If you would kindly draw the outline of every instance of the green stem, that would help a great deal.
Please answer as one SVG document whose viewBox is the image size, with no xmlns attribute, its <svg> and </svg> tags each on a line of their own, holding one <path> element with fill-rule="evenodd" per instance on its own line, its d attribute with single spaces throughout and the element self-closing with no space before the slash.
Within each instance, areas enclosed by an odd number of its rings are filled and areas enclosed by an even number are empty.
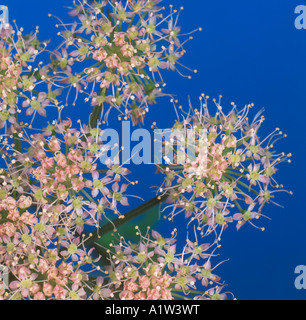
<svg viewBox="0 0 306 320">
<path fill-rule="evenodd" d="M 98 204 L 98 202 L 93 199 L 83 188 L 80 192 L 83 193 L 83 194 L 87 199 L 93 203 Z"/>
<path fill-rule="evenodd" d="M 259 193 L 255 190 L 251 188 L 249 188 L 251 187 L 247 185 L 239 180 L 236 179 L 230 175 L 225 173 L 224 175 L 232 181 L 233 181 L 239 184 L 255 194 L 255 195 L 259 195 Z M 239 191 L 241 191 L 240 188 Z M 237 186 L 236 188 L 238 189 Z"/>
<path fill-rule="evenodd" d="M 98 120 L 100 117 L 102 110 L 102 108 L 103 104 L 98 104 L 100 105 L 95 106 L 92 113 L 91 112 L 89 120 L 90 128 L 92 128 L 92 129 L 97 127 Z M 99 95 L 99 96 L 103 96 L 105 97 L 107 93 L 107 89 L 105 88 L 104 88 L 100 90 Z"/>
<path fill-rule="evenodd" d="M 244 211 L 237 201 L 238 200 L 234 200 L 234 202 L 239 210 L 241 214 L 244 214 Z"/>
<path fill-rule="evenodd" d="M 124 219 L 120 219 L 118 218 L 113 221 L 113 222 L 106 225 L 100 228 L 97 234 L 94 235 L 85 242 L 87 244 L 92 244 L 97 238 L 102 236 L 125 224 L 134 219 L 140 216 L 152 208 L 166 200 L 168 196 L 168 194 L 164 194 L 166 195 L 156 197 L 143 204 L 131 211 L 125 215 Z"/>
<path fill-rule="evenodd" d="M 16 151 L 20 152 L 21 154 L 22 150 L 22 144 L 19 137 L 18 138 L 18 133 L 14 133 L 13 138 L 14 136 L 14 142 Z M 16 122 L 19 124 L 18 116 L 17 111 L 14 116 L 15 116 Z"/>
<path fill-rule="evenodd" d="M 186 297 L 176 293 L 171 293 L 172 296 L 185 300 L 186 300 Z"/>
<path fill-rule="evenodd" d="M 241 173 L 235 172 L 233 172 L 227 169 L 226 172 L 226 173 L 240 177 L 246 177 L 246 175 Z"/>
<path fill-rule="evenodd" d="M 99 106 L 95 106 L 93 111 L 90 116 L 90 128 L 96 128 L 98 120 L 102 111 L 102 105 L 97 105 Z"/>
<path fill-rule="evenodd" d="M 85 39 L 85 38 L 75 34 L 73 36 L 74 38 L 82 40 L 84 42 L 89 43 L 87 44 L 92 44 L 92 42 L 87 39 Z"/>
</svg>

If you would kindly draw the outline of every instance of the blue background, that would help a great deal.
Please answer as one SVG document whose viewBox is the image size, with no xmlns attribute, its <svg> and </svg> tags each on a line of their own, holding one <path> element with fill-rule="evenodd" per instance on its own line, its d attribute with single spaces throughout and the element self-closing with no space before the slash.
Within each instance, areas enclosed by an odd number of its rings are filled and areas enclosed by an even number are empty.
<svg viewBox="0 0 306 320">
<path fill-rule="evenodd" d="M 306 290 L 296 290 L 294 286 L 295 275 L 294 270 L 297 265 L 306 265 L 305 184 L 306 180 L 305 165 L 306 77 L 306 30 L 296 30 L 294 24 L 295 16 L 294 11 L 297 5 L 306 4 L 301 0 L 260 0 L 250 3 L 240 0 L 222 0 L 214 1 L 192 0 L 177 0 L 172 2 L 178 7 L 185 6 L 179 22 L 187 32 L 201 26 L 203 31 L 194 35 L 195 39 L 188 44 L 184 64 L 200 71 L 190 80 L 182 78 L 173 73 L 167 73 L 165 77 L 168 92 L 177 94 L 181 104 L 187 104 L 189 95 L 196 105 L 199 94 L 203 92 L 211 97 L 223 96 L 223 106 L 229 105 L 233 100 L 239 107 L 252 102 L 259 110 L 264 106 L 266 119 L 264 125 L 266 134 L 279 126 L 289 137 L 277 144 L 278 151 L 293 152 L 293 161 L 291 165 L 283 165 L 278 174 L 278 181 L 294 192 L 294 196 L 282 195 L 277 199 L 286 209 L 270 205 L 263 212 L 273 220 L 260 220 L 261 225 L 267 229 L 263 232 L 248 226 L 243 228 L 237 233 L 234 224 L 224 233 L 220 259 L 231 259 L 218 268 L 218 272 L 228 284 L 228 290 L 234 293 L 237 299 L 306 299 Z M 15 18 L 19 27 L 24 27 L 27 32 L 33 31 L 36 25 L 40 26 L 40 39 L 53 39 L 58 31 L 54 26 L 55 20 L 46 16 L 49 12 L 67 20 L 65 5 L 71 5 L 71 0 L 9 0 L 1 3 L 9 6 L 11 20 Z M 161 181 L 159 176 L 154 175 L 155 168 L 148 166 L 139 166 L 134 168 L 134 175 L 142 183 L 133 192 L 139 194 L 147 200 L 153 197 L 152 185 L 158 185 Z M 155 120 L 160 127 L 167 127 L 173 123 L 174 113 L 167 99 L 163 99 L 152 109 L 145 123 L 149 126 Z M 68 112 L 72 119 L 88 117 L 89 106 L 80 103 Z"/>
</svg>

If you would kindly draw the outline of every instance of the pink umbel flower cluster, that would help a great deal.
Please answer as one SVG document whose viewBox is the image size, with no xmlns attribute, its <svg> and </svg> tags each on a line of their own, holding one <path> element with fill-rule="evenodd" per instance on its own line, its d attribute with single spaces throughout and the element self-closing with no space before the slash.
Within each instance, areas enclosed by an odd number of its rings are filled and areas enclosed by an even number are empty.
<svg viewBox="0 0 306 320">
<path fill-rule="evenodd" d="M 176 242 L 177 230 L 175 229 L 171 234 L 171 238 L 165 238 L 157 232 L 149 228 L 145 234 L 142 234 L 138 226 L 136 226 L 137 235 L 140 238 L 139 243 L 132 243 L 126 240 L 122 236 L 118 235 L 118 239 L 114 245 L 110 243 L 110 250 L 108 248 L 110 265 L 106 267 L 113 286 L 112 292 L 122 300 L 172 300 L 178 298 L 189 300 L 224 300 L 228 298 L 228 293 L 222 292 L 224 284 L 220 282 L 220 278 L 212 271 L 217 267 L 212 267 L 211 260 L 214 256 L 214 252 L 216 248 L 212 250 L 212 246 L 208 244 L 199 244 L 188 239 L 186 244 L 181 251 L 177 248 Z M 199 291 L 199 284 L 203 289 Z"/>
<path fill-rule="evenodd" d="M 62 91 L 58 88 L 52 91 L 52 83 L 47 84 L 46 69 L 38 59 L 41 54 L 46 51 L 47 42 L 42 43 L 36 38 L 39 31 L 38 26 L 35 32 L 29 35 L 22 35 L 23 29 L 14 29 L 11 25 L 7 28 L 2 28 L 0 35 L 0 67 L 1 71 L 0 78 L 0 127 L 8 128 L 10 123 L 14 126 L 18 125 L 18 114 L 22 112 L 21 106 L 26 108 L 26 115 L 35 117 L 36 113 L 42 116 L 46 116 L 46 107 L 55 107 L 58 103 L 56 98 Z M 42 82 L 46 88 L 45 92 L 38 92 L 41 88 Z"/>
<path fill-rule="evenodd" d="M 103 106 L 107 118 L 110 107 L 116 108 L 121 116 L 131 118 L 134 124 L 142 122 L 149 109 L 149 105 L 155 103 L 156 97 L 163 95 L 162 89 L 165 85 L 160 69 L 167 69 L 176 70 L 182 74 L 177 67 L 184 68 L 179 61 L 185 53 L 184 44 L 191 39 L 191 33 L 183 34 L 177 23 L 180 12 L 183 8 L 178 12 L 170 5 L 170 13 L 164 17 L 165 8 L 157 6 L 160 1 L 136 1 L 132 0 L 124 1 L 106 0 L 108 1 L 77 1 L 69 14 L 77 19 L 70 27 L 62 22 L 57 26 L 63 26 L 60 34 L 64 39 L 62 46 L 51 56 L 52 60 L 50 67 L 54 75 L 51 80 L 56 83 L 63 84 L 70 88 L 75 87 L 78 93 L 86 93 L 85 101 L 91 101 L 92 106 Z M 92 64 L 81 72 L 74 71 L 74 64 L 85 61 Z"/>
<path fill-rule="evenodd" d="M 219 102 L 214 99 L 216 111 L 211 114 L 209 110 L 207 97 L 203 94 L 200 98 L 200 107 L 187 113 L 182 113 L 182 117 L 174 124 L 172 136 L 179 142 L 184 142 L 184 148 L 177 148 L 167 144 L 164 148 L 165 152 L 174 152 L 174 162 L 159 166 L 159 171 L 165 175 L 165 179 L 159 191 L 163 194 L 168 194 L 167 204 L 169 204 L 165 210 L 170 220 L 179 213 L 183 213 L 191 222 L 196 221 L 203 236 L 215 232 L 221 227 L 221 233 L 228 224 L 236 220 L 238 229 L 247 222 L 255 226 L 254 221 L 262 216 L 263 207 L 268 203 L 275 203 L 275 196 L 280 192 L 288 192 L 276 181 L 275 174 L 280 163 L 290 162 L 291 154 L 277 153 L 274 149 L 275 142 L 286 136 L 278 128 L 266 137 L 262 138 L 258 135 L 264 119 L 259 111 L 252 122 L 248 121 L 249 112 L 253 105 L 248 105 L 240 111 L 234 102 L 230 108 L 221 107 L 221 98 Z M 193 133 L 188 135 L 188 130 Z M 165 159 L 170 161 L 165 155 Z"/>
<path fill-rule="evenodd" d="M 20 140 L 28 151 L 23 153 L 16 151 L 13 155 L 15 161 L 9 153 L 7 157 L 16 165 L 10 171 L 11 181 L 5 181 L 5 187 L 9 195 L 14 192 L 33 197 L 37 212 L 41 210 L 46 212 L 51 208 L 60 214 L 64 212 L 74 217 L 69 219 L 71 227 L 78 227 L 80 232 L 85 221 L 89 224 L 98 226 L 100 221 L 106 214 L 105 209 L 119 216 L 118 205 L 128 206 L 128 199 L 124 194 L 128 186 L 135 183 L 127 179 L 129 170 L 118 164 L 113 163 L 110 159 L 104 164 L 104 170 L 96 169 L 101 157 L 108 151 L 108 147 L 102 145 L 101 137 L 102 131 L 98 128 L 89 130 L 87 126 L 80 125 L 80 130 L 74 129 L 70 119 L 51 123 L 42 133 L 29 135 L 25 129 L 18 134 Z M 80 222 L 75 224 L 75 218 Z M 7 144 L 6 138 L 2 143 Z"/>
<path fill-rule="evenodd" d="M 125 192 L 129 184 L 135 184 L 127 179 L 128 170 L 111 162 L 104 165 L 105 170 L 97 170 L 97 163 L 103 153 L 108 151 L 102 147 L 99 128 L 89 130 L 87 126 L 80 126 L 80 130 L 74 129 L 69 119 L 51 124 L 39 134 L 31 134 L 24 128 L 18 133 L 18 137 L 27 151 L 22 153 L 14 149 L 9 137 L 2 137 L 0 145 L 7 148 L 7 154 L 2 157 L 9 164 L 7 169 L 1 169 L 0 204 L 0 264 L 8 269 L 10 282 L 6 288 L 1 284 L 0 295 L 2 299 L 71 299 L 88 298 L 87 287 L 94 288 L 87 275 L 102 268 L 96 263 L 100 258 L 92 259 L 93 249 L 88 249 L 85 245 L 85 241 L 92 237 L 92 233 L 85 232 L 86 227 L 92 232 L 99 230 L 101 222 L 110 221 L 114 215 L 122 218 L 118 207 L 128 205 L 128 199 Z M 87 266 L 86 272 L 81 268 Z"/>
<path fill-rule="evenodd" d="M 169 300 L 177 299 L 194 300 L 227 300 L 230 293 L 224 292 L 224 283 L 220 283 L 220 277 L 214 274 L 214 269 L 218 266 L 212 267 L 211 261 L 214 256 L 215 249 L 211 250 L 211 245 L 207 244 L 200 245 L 189 240 L 180 253 L 176 247 L 176 239 L 177 231 L 173 230 L 171 238 L 165 238 L 155 231 L 142 235 L 137 226 L 137 234 L 140 239 L 139 243 L 132 244 L 117 233 L 114 237 L 115 246 L 112 242 L 107 251 L 110 265 L 106 264 L 102 269 L 99 262 L 100 258 L 92 259 L 93 249 L 86 251 L 84 243 L 85 239 L 76 238 L 72 241 L 63 241 L 59 244 L 52 242 L 52 229 L 49 225 L 49 239 L 43 236 L 44 230 L 42 224 L 34 224 L 37 219 L 33 218 L 33 223 L 20 221 L 12 229 L 4 226 L 0 229 L 3 239 L 0 248 L 1 257 L 0 262 L 7 267 L 10 272 L 10 279 L 8 283 L 0 282 L 0 299 L 19 300 L 23 299 L 32 300 Z M 9 205 L 13 207 L 11 199 L 1 200 L 1 206 Z M 14 206 L 14 210 L 21 210 L 21 201 Z"/>
</svg>

